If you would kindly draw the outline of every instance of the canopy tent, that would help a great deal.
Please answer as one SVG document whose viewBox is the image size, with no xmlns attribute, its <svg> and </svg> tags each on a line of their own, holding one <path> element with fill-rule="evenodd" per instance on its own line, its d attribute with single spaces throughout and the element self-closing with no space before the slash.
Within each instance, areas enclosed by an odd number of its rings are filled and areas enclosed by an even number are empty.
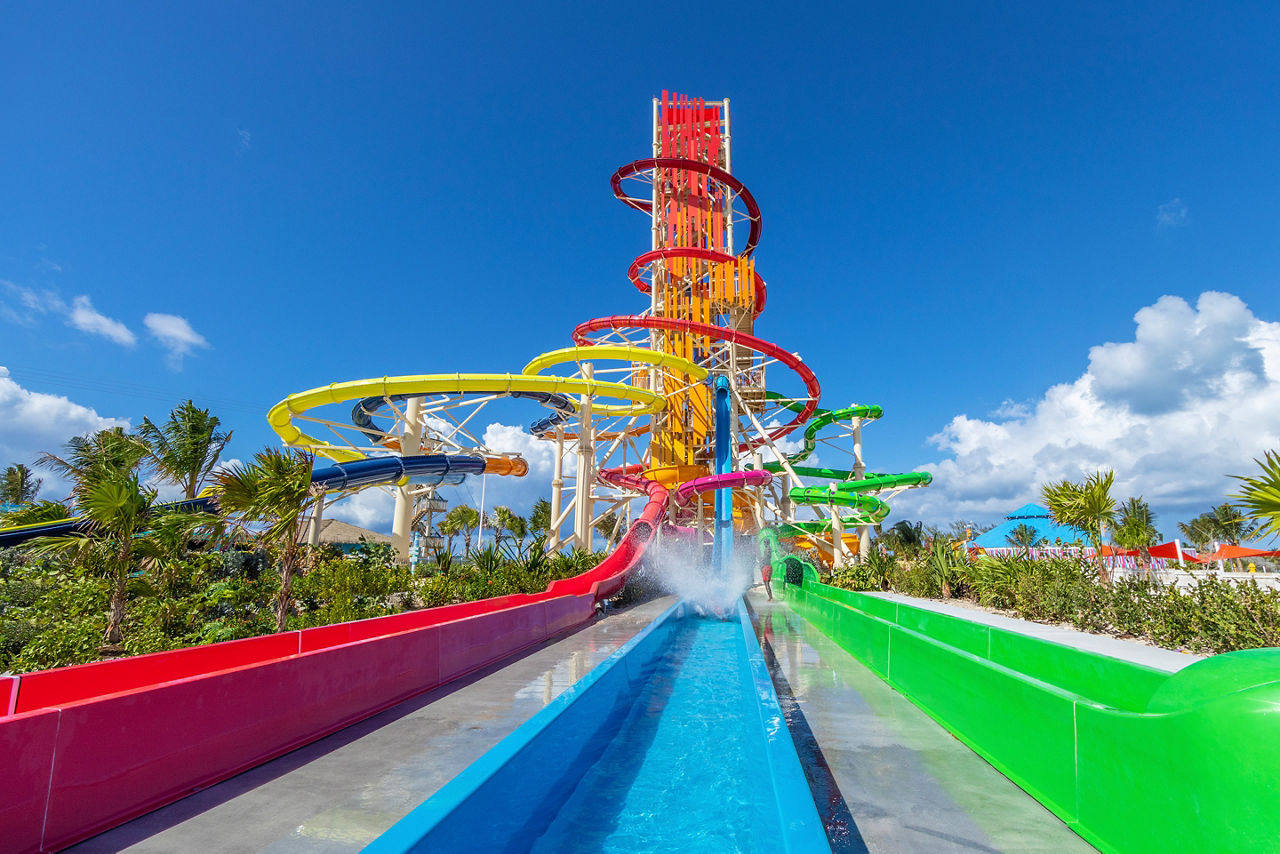
<svg viewBox="0 0 1280 854">
<path fill-rule="evenodd" d="M 1280 557 L 1280 550 L 1265 550 L 1249 548 L 1230 544 L 1220 544 L 1216 551 L 1209 555 L 1200 557 L 1202 562 L 1213 562 L 1225 560 L 1261 557 Z"/>
<path fill-rule="evenodd" d="M 1008 537 L 1019 525 L 1026 525 L 1034 529 L 1036 533 L 1048 546 L 1065 545 L 1077 542 L 1088 545 L 1088 535 L 1083 531 L 1073 527 L 1061 525 L 1054 522 L 1048 509 L 1033 503 L 1029 503 L 1007 515 L 1003 523 L 975 538 L 970 545 L 979 549 L 1010 548 Z"/>
<path fill-rule="evenodd" d="M 1152 557 L 1176 560 L 1180 558 L 1185 562 L 1200 562 L 1194 550 L 1188 547 L 1182 547 L 1180 555 L 1178 544 L 1176 540 L 1149 547 L 1148 552 Z"/>
</svg>

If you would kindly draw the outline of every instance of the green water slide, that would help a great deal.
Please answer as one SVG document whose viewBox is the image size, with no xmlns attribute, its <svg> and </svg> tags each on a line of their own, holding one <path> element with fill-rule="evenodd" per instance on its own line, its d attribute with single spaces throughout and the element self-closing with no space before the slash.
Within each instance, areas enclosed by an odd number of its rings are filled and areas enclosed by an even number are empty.
<svg viewBox="0 0 1280 854">
<path fill-rule="evenodd" d="M 778 528 L 767 527 L 760 530 L 757 536 L 757 543 L 762 560 L 767 562 L 772 566 L 775 577 L 795 585 L 819 581 L 818 569 L 811 561 L 798 555 L 790 554 L 779 541 Z"/>
<path fill-rule="evenodd" d="M 806 425 L 803 435 L 803 446 L 799 451 L 787 457 L 787 464 L 798 476 L 824 479 L 838 482 L 818 487 L 794 487 L 789 490 L 789 497 L 794 503 L 812 505 L 818 504 L 851 509 L 853 514 L 840 516 L 842 524 L 852 526 L 879 524 L 890 512 L 889 505 L 871 493 L 893 488 L 927 486 L 933 478 L 927 471 L 898 474 L 868 473 L 855 481 L 853 472 L 819 467 L 806 467 L 796 465 L 811 456 L 816 448 L 818 432 L 832 423 L 855 418 L 878 419 L 883 416 L 883 408 L 872 405 L 861 405 L 831 410 L 819 409 Z M 828 519 L 784 524 L 780 529 L 783 536 L 829 532 L 832 522 Z M 765 470 L 780 474 L 786 467 L 780 462 L 763 463 Z M 799 404 L 789 403 L 784 407 L 799 412 Z M 769 392 L 769 398 L 778 399 L 779 395 Z"/>
<path fill-rule="evenodd" d="M 788 607 L 871 670 L 1103 852 L 1137 854 L 1191 851 L 1232 853 L 1278 850 L 1280 814 L 1274 802 L 1280 779 L 1280 648 L 1258 648 L 1215 655 L 1172 672 L 1017 630 L 927 608 L 908 600 L 845 590 L 805 579 L 802 585 L 777 584 Z"/>
</svg>

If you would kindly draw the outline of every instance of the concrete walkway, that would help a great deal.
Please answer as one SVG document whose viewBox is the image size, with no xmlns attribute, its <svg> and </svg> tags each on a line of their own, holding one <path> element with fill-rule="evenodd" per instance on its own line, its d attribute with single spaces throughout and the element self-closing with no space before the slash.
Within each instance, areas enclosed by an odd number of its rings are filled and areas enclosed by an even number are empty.
<svg viewBox="0 0 1280 854">
<path fill-rule="evenodd" d="M 409 701 L 288 754 L 91 839 L 69 850 L 79 852 L 347 852 L 361 849 L 617 649 L 673 602 L 670 597 L 616 612 L 575 633 L 551 641 L 529 652 Z"/>
<path fill-rule="evenodd" d="M 973 622 L 996 627 L 1072 647 L 1170 672 L 1174 672 L 1206 657 L 1198 654 L 1183 653 L 1149 645 L 1141 641 L 1124 639 L 1078 631 L 1072 628 L 1038 623 L 991 613 L 976 607 L 969 607 L 936 600 L 916 598 L 894 593 L 867 593 L 872 596 L 962 618 Z"/>
<path fill-rule="evenodd" d="M 836 852 L 929 852 L 1039 852 L 1063 854 L 1094 851 L 1067 826 L 838 646 L 778 601 L 768 602 L 760 589 L 747 594 L 781 702 Z"/>
</svg>

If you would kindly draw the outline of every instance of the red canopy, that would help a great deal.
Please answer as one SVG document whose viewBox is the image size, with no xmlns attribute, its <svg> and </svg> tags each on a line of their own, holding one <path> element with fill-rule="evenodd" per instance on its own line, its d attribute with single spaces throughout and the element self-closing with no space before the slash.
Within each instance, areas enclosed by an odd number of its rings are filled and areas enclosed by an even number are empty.
<svg viewBox="0 0 1280 854">
<path fill-rule="evenodd" d="M 1176 543 L 1170 540 L 1170 542 L 1152 546 L 1148 551 L 1151 556 L 1157 558 L 1163 558 L 1176 560 L 1179 557 Z M 1184 562 L 1197 563 L 1203 560 L 1197 557 L 1194 552 L 1185 548 L 1182 551 L 1182 558 Z"/>
<path fill-rule="evenodd" d="M 1204 562 L 1259 557 L 1273 557 L 1280 556 L 1280 551 L 1274 550 L 1263 550 L 1244 547 L 1228 544 L 1222 544 L 1213 554 L 1200 558 Z"/>
</svg>

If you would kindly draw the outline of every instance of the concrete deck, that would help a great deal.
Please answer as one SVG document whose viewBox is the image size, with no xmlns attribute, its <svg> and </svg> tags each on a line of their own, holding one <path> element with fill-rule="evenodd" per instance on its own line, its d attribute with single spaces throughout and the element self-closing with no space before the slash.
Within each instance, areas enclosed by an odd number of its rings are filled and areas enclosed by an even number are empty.
<svg viewBox="0 0 1280 854">
<path fill-rule="evenodd" d="M 330 736 L 68 849 L 77 852 L 309 852 L 347 852 L 361 849 L 626 642 L 674 601 L 670 596 L 611 614 L 578 632 L 555 639 L 524 654 L 406 702 Z"/>
<path fill-rule="evenodd" d="M 1076 648 L 1170 672 L 1174 672 L 1206 657 L 1202 655 L 1174 651 L 1152 646 L 1143 642 L 1087 633 L 1070 628 L 1038 623 L 991 613 L 983 610 L 930 599 L 921 599 L 893 593 L 868 593 L 870 595 L 961 618 Z"/>
<path fill-rule="evenodd" d="M 1059 854 L 1094 851 L 1057 818 L 843 650 L 776 600 L 770 603 L 759 589 L 747 593 L 776 687 L 822 815 L 837 852 L 1051 852 Z"/>
</svg>

